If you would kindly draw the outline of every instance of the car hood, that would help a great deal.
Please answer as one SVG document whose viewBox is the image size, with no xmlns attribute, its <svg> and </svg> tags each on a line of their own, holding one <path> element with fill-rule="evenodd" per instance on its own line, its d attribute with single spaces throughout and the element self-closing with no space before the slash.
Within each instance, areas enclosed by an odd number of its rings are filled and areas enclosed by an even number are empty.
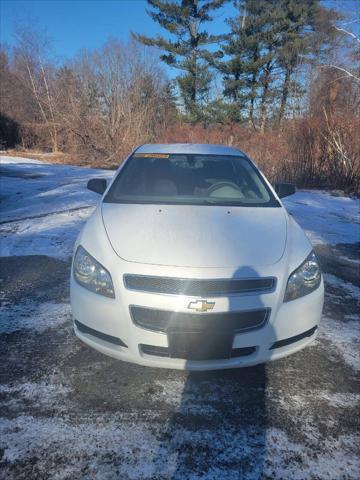
<svg viewBox="0 0 360 480">
<path fill-rule="evenodd" d="M 287 220 L 285 210 L 281 207 L 273 208 L 247 207 L 199 206 L 170 205 L 117 204 L 102 203 L 102 214 L 105 228 L 112 247 L 119 256 L 126 261 L 150 264 L 197 268 L 210 267 L 216 268 L 227 267 L 271 265 L 280 260 L 285 249 L 287 232 Z"/>
</svg>

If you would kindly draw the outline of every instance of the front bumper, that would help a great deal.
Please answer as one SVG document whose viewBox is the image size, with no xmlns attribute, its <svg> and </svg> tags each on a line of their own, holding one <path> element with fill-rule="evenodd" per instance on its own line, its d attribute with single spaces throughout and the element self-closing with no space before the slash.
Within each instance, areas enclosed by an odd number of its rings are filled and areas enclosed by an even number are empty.
<svg viewBox="0 0 360 480">
<path fill-rule="evenodd" d="M 135 305 L 177 312 L 186 312 L 188 304 L 194 298 L 180 295 L 164 295 L 127 290 L 121 280 L 115 285 L 116 299 L 106 298 L 88 291 L 76 283 L 72 275 L 71 282 L 71 301 L 74 320 L 81 323 L 74 327 L 76 335 L 88 345 L 111 357 L 145 366 L 192 370 L 214 370 L 249 366 L 267 362 L 292 354 L 305 347 L 315 339 L 317 327 L 320 321 L 322 311 L 324 294 L 323 281 L 317 290 L 306 296 L 287 303 L 282 303 L 283 293 L 285 286 L 278 282 L 275 291 L 256 295 L 251 294 L 206 298 L 209 302 L 216 302 L 216 312 L 241 311 L 267 307 L 270 312 L 265 325 L 258 329 L 234 334 L 232 346 L 235 356 L 231 358 L 212 360 L 192 360 L 170 357 L 162 354 L 150 354 L 142 346 L 158 347 L 158 352 L 165 352 L 169 346 L 166 333 L 152 331 L 135 325 L 130 315 L 129 306 Z M 81 324 L 105 335 L 101 338 L 85 328 L 81 328 Z M 106 335 L 122 340 L 116 344 L 108 339 Z M 281 342 L 290 338 L 292 342 Z M 236 351 L 240 352 L 237 357 Z"/>
</svg>

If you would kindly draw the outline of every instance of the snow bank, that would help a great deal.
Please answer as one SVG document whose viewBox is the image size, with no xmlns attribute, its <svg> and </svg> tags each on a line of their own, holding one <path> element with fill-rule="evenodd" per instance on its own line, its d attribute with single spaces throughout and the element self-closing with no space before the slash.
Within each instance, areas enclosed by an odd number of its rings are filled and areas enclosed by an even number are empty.
<svg viewBox="0 0 360 480">
<path fill-rule="evenodd" d="M 285 198 L 283 202 L 287 209 L 306 232 L 310 240 L 314 245 L 321 244 L 354 243 L 360 241 L 360 205 L 359 200 L 346 197 L 338 197 L 322 191 L 312 191 L 307 190 L 301 191 L 290 197 Z"/>
<path fill-rule="evenodd" d="M 83 224 L 95 207 L 100 197 L 86 188 L 87 182 L 90 178 L 101 177 L 111 179 L 114 173 L 110 171 L 47 163 L 20 157 L 12 157 L 0 156 L 1 190 L 0 231 L 2 238 L 0 249 L 0 256 L 42 254 L 60 258 L 66 258 L 71 256 L 74 242 Z"/>
</svg>

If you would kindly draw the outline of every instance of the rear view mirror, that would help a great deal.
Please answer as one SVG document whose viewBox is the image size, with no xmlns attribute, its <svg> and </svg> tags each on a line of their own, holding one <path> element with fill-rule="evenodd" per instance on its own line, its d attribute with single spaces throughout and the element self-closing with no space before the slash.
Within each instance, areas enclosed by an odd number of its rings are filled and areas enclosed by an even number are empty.
<svg viewBox="0 0 360 480">
<path fill-rule="evenodd" d="M 275 190 L 280 199 L 281 198 L 294 194 L 296 192 L 296 188 L 294 184 L 288 183 L 276 183 L 275 186 Z"/>
<path fill-rule="evenodd" d="M 107 182 L 105 179 L 97 178 L 93 178 L 95 179 L 90 179 L 87 184 L 87 188 L 92 191 L 94 192 L 102 195 L 105 191 L 107 187 Z"/>
</svg>

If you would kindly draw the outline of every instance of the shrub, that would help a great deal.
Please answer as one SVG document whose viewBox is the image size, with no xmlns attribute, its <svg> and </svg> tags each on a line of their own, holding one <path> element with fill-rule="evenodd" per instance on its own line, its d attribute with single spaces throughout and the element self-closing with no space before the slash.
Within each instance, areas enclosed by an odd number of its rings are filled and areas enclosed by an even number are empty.
<svg viewBox="0 0 360 480">
<path fill-rule="evenodd" d="M 159 142 L 170 143 L 212 143 L 223 144 L 236 147 L 248 154 L 258 165 L 272 182 L 279 181 L 287 181 L 296 183 L 300 187 L 341 189 L 349 193 L 360 194 L 360 137 L 358 133 L 360 129 L 360 117 L 350 117 L 330 116 L 324 113 L 322 116 L 305 118 L 288 122 L 282 130 L 270 130 L 263 133 L 236 124 L 222 125 L 213 125 L 207 128 L 200 124 L 191 125 L 182 123 L 169 126 L 155 140 Z"/>
<path fill-rule="evenodd" d="M 13 148 L 18 143 L 20 138 L 19 133 L 19 125 L 16 121 L 4 114 L 0 113 L 0 149 Z"/>
</svg>

